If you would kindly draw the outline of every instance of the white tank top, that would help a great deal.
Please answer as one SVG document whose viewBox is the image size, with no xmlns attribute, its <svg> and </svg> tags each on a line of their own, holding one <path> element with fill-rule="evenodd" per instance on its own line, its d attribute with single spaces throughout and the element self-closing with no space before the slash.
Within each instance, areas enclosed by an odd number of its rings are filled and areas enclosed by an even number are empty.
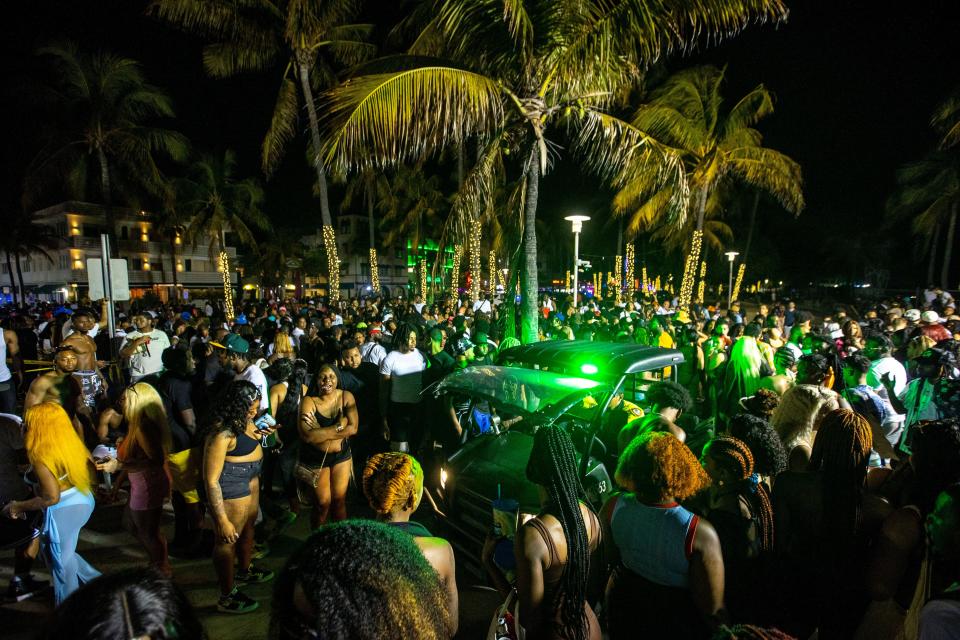
<svg viewBox="0 0 960 640">
<path fill-rule="evenodd" d="M 6 345 L 5 336 L 4 339 L 0 339 L 0 383 L 9 381 L 12 377 L 11 371 L 10 370 L 6 363 L 7 350 Z"/>
</svg>

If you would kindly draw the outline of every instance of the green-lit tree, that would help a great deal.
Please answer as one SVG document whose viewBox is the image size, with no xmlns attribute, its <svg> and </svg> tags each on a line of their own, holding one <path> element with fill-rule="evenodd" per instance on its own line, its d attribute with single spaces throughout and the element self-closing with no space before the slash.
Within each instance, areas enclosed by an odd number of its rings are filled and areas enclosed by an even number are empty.
<svg viewBox="0 0 960 640">
<path fill-rule="evenodd" d="M 263 170 L 268 177 L 273 174 L 298 131 L 300 110 L 306 110 L 308 121 L 308 156 L 313 159 L 320 144 L 320 131 L 313 93 L 336 83 L 336 68 L 354 64 L 372 55 L 376 48 L 366 41 L 371 25 L 349 24 L 357 15 L 360 3 L 356 0 L 259 0 L 252 2 L 232 0 L 155 0 L 150 10 L 154 15 L 185 30 L 202 35 L 211 41 L 203 50 L 204 67 L 212 77 L 223 78 L 249 72 L 280 71 L 278 92 L 271 121 L 263 141 L 261 158 Z M 338 298 L 339 261 L 329 201 L 327 175 L 322 165 L 313 162 L 316 166 L 315 190 L 320 202 L 321 218 L 328 251 L 328 270 L 331 277 L 331 297 Z"/>
<path fill-rule="evenodd" d="M 148 83 L 138 62 L 106 52 L 83 52 L 72 41 L 40 48 L 37 53 L 46 63 L 52 75 L 40 87 L 40 95 L 53 115 L 49 142 L 28 170 L 27 197 L 30 202 L 37 202 L 51 185 L 64 186 L 68 196 L 82 200 L 96 199 L 104 205 L 136 203 L 143 196 L 159 196 L 166 184 L 157 162 L 160 156 L 185 161 L 189 152 L 188 140 L 181 134 L 154 124 L 174 116 L 172 101 L 164 91 Z M 111 217 L 107 222 L 112 234 L 113 221 Z"/>
<path fill-rule="evenodd" d="M 233 232 L 241 243 L 251 249 L 264 239 L 263 233 L 258 237 L 257 233 L 270 230 L 270 222 L 261 210 L 264 193 L 258 181 L 252 178 L 240 179 L 235 178 L 236 160 L 234 152 L 228 149 L 221 155 L 204 155 L 190 164 L 186 176 L 175 181 L 178 210 L 189 220 L 184 233 L 186 241 L 196 248 L 201 240 L 207 241 L 210 258 L 214 259 L 225 250 L 225 233 Z"/>
<path fill-rule="evenodd" d="M 709 202 L 716 190 L 734 182 L 772 194 L 789 212 L 799 213 L 804 205 L 801 167 L 784 153 L 763 146 L 762 135 L 754 126 L 773 111 L 773 98 L 762 84 L 749 92 L 728 109 L 723 108 L 722 90 L 725 71 L 708 65 L 679 71 L 668 78 L 634 114 L 630 123 L 680 153 L 688 180 L 683 186 L 689 189 L 689 206 L 685 209 L 693 219 L 690 250 L 687 257 L 684 282 L 692 284 L 691 272 L 699 269 L 701 237 L 705 229 Z M 670 203 L 677 198 L 677 186 L 658 181 L 642 164 L 627 170 L 635 173 L 614 198 L 614 213 L 628 217 L 628 234 L 649 229 L 667 220 L 683 228 L 691 227 L 684 215 L 670 216 Z"/>
<path fill-rule="evenodd" d="M 444 0 L 436 2 L 434 17 L 406 56 L 352 79 L 329 92 L 323 105 L 329 114 L 320 160 L 324 166 L 340 172 L 418 160 L 443 148 L 477 144 L 477 159 L 454 203 L 454 215 L 479 213 L 502 177 L 509 160 L 522 177 L 523 259 L 522 341 L 537 341 L 537 259 L 536 216 L 540 180 L 557 154 L 547 135 L 566 131 L 573 147 L 589 167 L 617 175 L 622 168 L 646 160 L 651 171 L 664 181 L 681 176 L 670 155 L 661 153 L 644 131 L 607 113 L 616 96 L 637 81 L 642 69 L 672 51 L 721 36 L 731 36 L 753 21 L 785 19 L 787 9 L 781 0 L 712 0 L 667 5 L 623 0 Z"/>
</svg>

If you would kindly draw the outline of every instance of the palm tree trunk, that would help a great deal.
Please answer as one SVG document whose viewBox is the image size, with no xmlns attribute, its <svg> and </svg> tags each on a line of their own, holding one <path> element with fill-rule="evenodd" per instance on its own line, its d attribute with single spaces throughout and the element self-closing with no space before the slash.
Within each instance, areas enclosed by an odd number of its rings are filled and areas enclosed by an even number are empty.
<svg viewBox="0 0 960 640">
<path fill-rule="evenodd" d="M 21 267 L 20 259 L 20 255 L 17 251 L 14 256 L 14 261 L 15 263 L 20 290 L 20 295 L 21 303 L 26 307 L 26 298 L 24 282 Z"/>
<path fill-rule="evenodd" d="M 366 190 L 366 194 L 368 218 L 369 244 L 369 249 L 376 249 L 375 238 L 375 210 L 374 203 L 373 188 L 369 186 Z"/>
<path fill-rule="evenodd" d="M 537 258 L 536 215 L 539 189 L 540 163 L 538 149 L 534 144 L 526 170 L 526 197 L 524 205 L 524 218 L 523 241 L 524 252 L 523 269 L 521 321 L 521 341 L 525 344 L 538 341 L 538 318 L 537 307 L 538 285 Z"/>
<path fill-rule="evenodd" d="M 11 300 L 14 307 L 18 306 L 18 292 L 14 275 L 13 265 L 10 252 L 6 250 L 6 261 L 10 280 Z M 21 292 L 20 291 L 22 297 L 22 290 Z"/>
<path fill-rule="evenodd" d="M 112 209 L 112 205 L 111 184 L 108 160 L 105 153 L 102 148 L 98 147 L 97 152 L 101 176 L 101 195 L 106 212 L 105 218 L 107 225 L 107 232 L 110 238 L 111 253 L 116 250 L 116 243 L 115 222 Z M 108 259 L 112 256 L 105 256 L 104 259 Z"/>
<path fill-rule="evenodd" d="M 504 329 L 503 338 L 507 337 L 516 338 L 516 285 L 521 276 L 521 254 L 517 249 L 509 259 L 509 267 L 508 276 L 505 284 L 503 310 L 504 308 L 503 325 Z"/>
<path fill-rule="evenodd" d="M 754 230 L 757 211 L 760 197 L 760 191 L 755 191 L 753 204 L 751 210 L 748 226 L 747 236 L 744 251 L 743 263 L 748 261 Z"/>
<path fill-rule="evenodd" d="M 937 248 L 939 244 L 939 239 L 941 226 L 938 222 L 930 239 L 929 248 L 929 256 L 927 268 L 927 273 L 926 284 L 932 284 L 934 280 L 934 274 L 937 252 Z"/>
<path fill-rule="evenodd" d="M 952 250 L 952 246 L 955 235 L 958 211 L 958 204 L 955 200 L 952 205 L 950 218 L 945 241 L 945 247 L 943 260 L 940 277 L 940 284 L 943 289 L 948 289 L 948 282 Z"/>
<path fill-rule="evenodd" d="M 328 294 L 329 300 L 339 300 L 339 267 L 340 263 L 330 211 L 326 175 L 318 158 L 314 158 L 314 163 L 317 179 L 317 187 L 321 208 L 321 220 L 324 227 L 330 231 L 326 232 L 330 239 L 325 242 L 328 265 Z M 311 88 L 309 74 L 309 68 L 306 63 L 298 61 L 297 65 L 301 87 L 310 124 L 311 144 L 313 154 L 319 153 L 321 144 L 318 120 Z"/>
<path fill-rule="evenodd" d="M 178 286 L 177 265 L 177 253 L 176 244 L 177 232 L 175 229 L 170 239 L 171 244 L 172 268 L 172 277 L 174 289 L 176 290 Z"/>
</svg>

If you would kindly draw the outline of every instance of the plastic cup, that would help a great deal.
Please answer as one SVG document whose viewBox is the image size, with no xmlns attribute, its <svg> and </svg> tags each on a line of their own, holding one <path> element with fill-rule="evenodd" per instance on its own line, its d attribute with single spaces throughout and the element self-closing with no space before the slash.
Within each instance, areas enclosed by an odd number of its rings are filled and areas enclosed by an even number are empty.
<svg viewBox="0 0 960 640">
<path fill-rule="evenodd" d="M 495 537 L 513 538 L 517 528 L 519 505 L 517 500 L 506 498 L 501 498 L 492 501 L 493 526 Z"/>
</svg>

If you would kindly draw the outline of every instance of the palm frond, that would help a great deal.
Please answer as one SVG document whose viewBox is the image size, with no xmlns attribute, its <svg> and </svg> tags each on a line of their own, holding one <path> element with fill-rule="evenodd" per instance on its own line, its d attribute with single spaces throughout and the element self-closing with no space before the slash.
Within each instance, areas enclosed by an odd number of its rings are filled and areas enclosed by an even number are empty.
<svg viewBox="0 0 960 640">
<path fill-rule="evenodd" d="M 726 118 L 724 131 L 720 133 L 723 137 L 726 133 L 750 128 L 766 116 L 774 112 L 773 96 L 763 85 L 759 85 L 743 97 L 730 111 Z"/>
<path fill-rule="evenodd" d="M 385 166 L 392 163 L 416 160 L 432 153 L 443 145 L 460 144 L 469 137 L 496 128 L 504 116 L 499 84 L 485 76 L 449 67 L 427 67 L 392 74 L 366 76 L 353 79 L 334 89 L 325 96 L 320 112 L 328 114 L 324 123 L 326 135 L 317 160 L 334 173 L 358 167 Z"/>
<path fill-rule="evenodd" d="M 931 119 L 931 125 L 941 136 L 939 144 L 939 149 L 948 149 L 960 142 L 960 92 L 956 92 L 937 107 Z"/>
<path fill-rule="evenodd" d="M 762 189 L 777 199 L 784 208 L 795 214 L 799 214 L 805 205 L 802 189 L 802 171 L 800 165 L 785 155 L 776 150 L 760 147 L 745 147 L 731 150 L 728 155 L 729 171 L 747 183 Z"/>
<path fill-rule="evenodd" d="M 262 143 L 261 162 L 262 168 L 266 176 L 270 177 L 279 165 L 288 144 L 297 134 L 297 127 L 299 107 L 297 83 L 288 77 L 284 77 L 278 93 L 270 125 Z"/>
<path fill-rule="evenodd" d="M 252 46 L 249 41 L 239 42 L 220 42 L 207 45 L 203 48 L 202 57 L 204 70 L 213 78 L 226 78 L 247 72 L 256 72 L 268 69 L 276 62 L 280 52 L 274 41 L 270 38 L 261 38 L 261 42 L 256 46 Z"/>
</svg>

